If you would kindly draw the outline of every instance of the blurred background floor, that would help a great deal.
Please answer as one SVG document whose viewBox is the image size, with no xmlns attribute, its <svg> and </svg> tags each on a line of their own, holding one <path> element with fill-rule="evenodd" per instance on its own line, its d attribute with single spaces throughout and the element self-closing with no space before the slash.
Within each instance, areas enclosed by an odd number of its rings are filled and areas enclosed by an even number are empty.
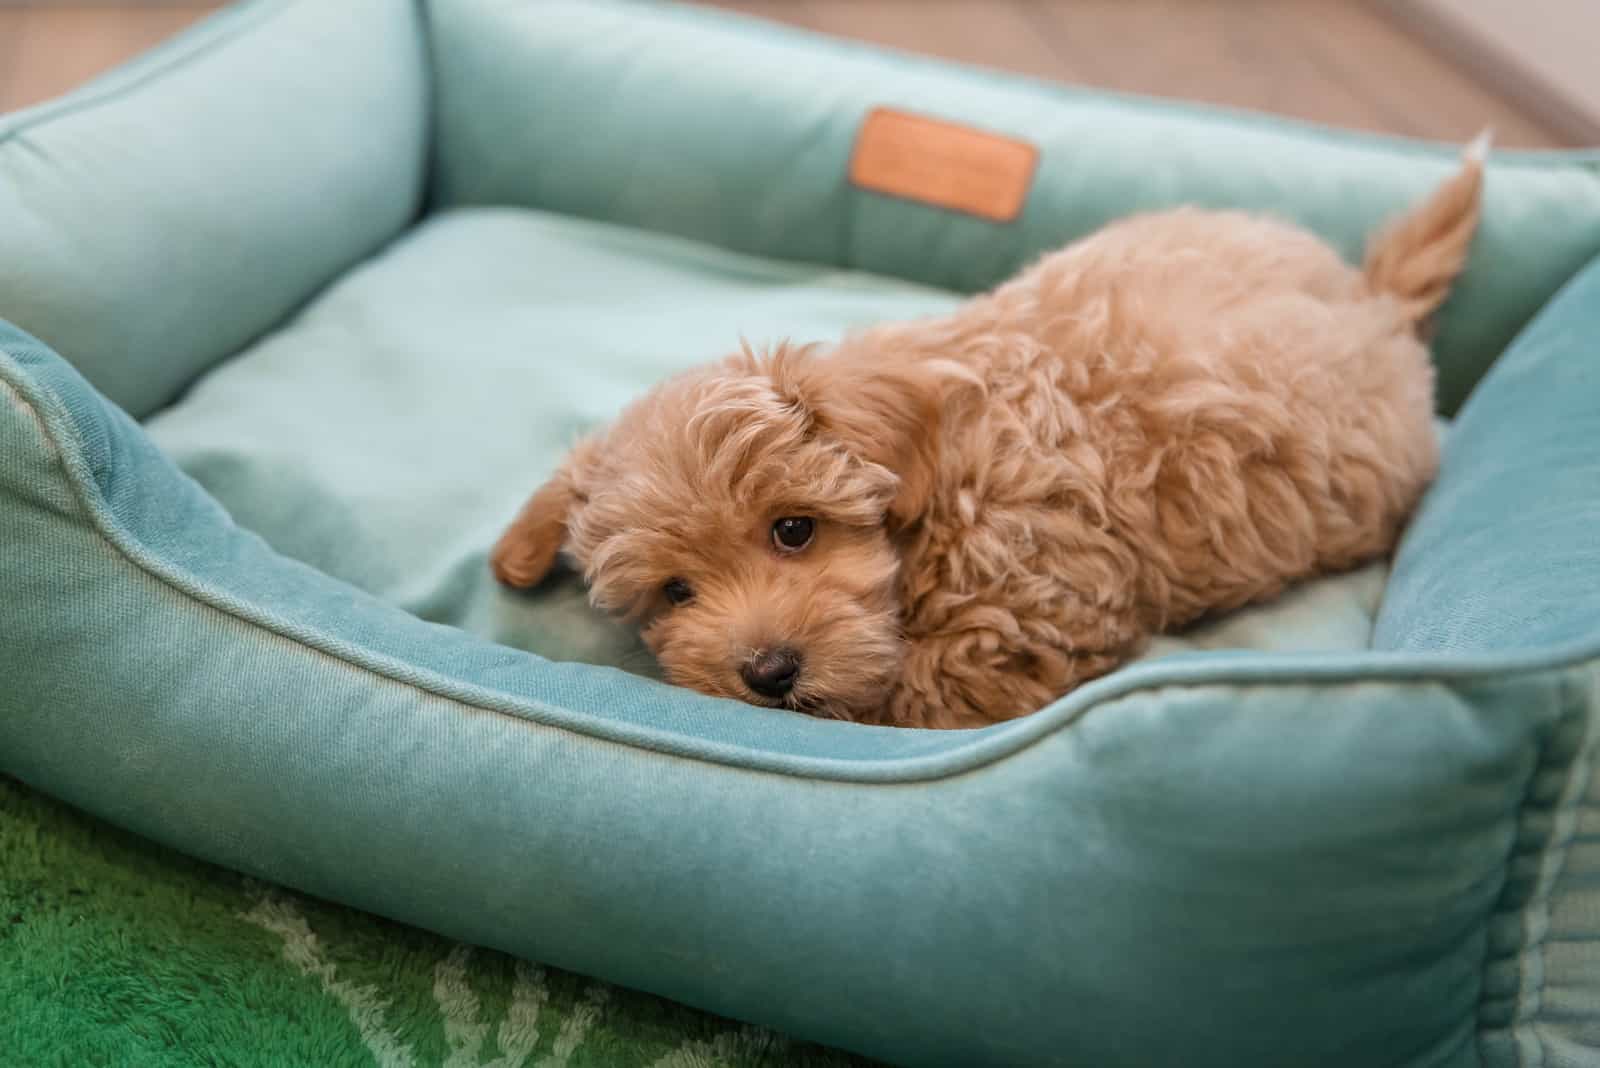
<svg viewBox="0 0 1600 1068">
<path fill-rule="evenodd" d="M 1466 140 L 1485 125 L 1494 125 L 1498 143 L 1510 147 L 1562 147 L 1577 143 L 1572 129 L 1549 119 L 1417 37 L 1413 25 L 1376 0 L 852 0 L 703 0 L 715 6 L 831 34 L 1070 83 L 1249 108 L 1360 129 L 1456 141 Z M 218 5 L 198 0 L 150 0 L 144 3 L 77 4 L 60 0 L 0 0 L 0 112 L 50 98 L 170 35 Z"/>
</svg>

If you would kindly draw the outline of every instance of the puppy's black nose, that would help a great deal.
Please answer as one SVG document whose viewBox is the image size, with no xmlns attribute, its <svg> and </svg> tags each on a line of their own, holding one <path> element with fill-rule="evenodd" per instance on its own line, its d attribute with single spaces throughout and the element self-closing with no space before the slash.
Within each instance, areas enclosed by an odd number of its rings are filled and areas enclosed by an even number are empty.
<svg viewBox="0 0 1600 1068">
<path fill-rule="evenodd" d="M 787 647 L 779 647 L 755 653 L 740 669 L 741 676 L 750 689 L 757 694 L 772 699 L 782 698 L 792 690 L 800 674 L 801 658 L 799 652 Z"/>
</svg>

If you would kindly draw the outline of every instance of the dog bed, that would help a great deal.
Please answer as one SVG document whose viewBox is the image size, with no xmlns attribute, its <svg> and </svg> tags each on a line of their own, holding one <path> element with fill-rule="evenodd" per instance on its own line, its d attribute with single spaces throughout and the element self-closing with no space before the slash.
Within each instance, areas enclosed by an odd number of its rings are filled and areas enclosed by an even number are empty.
<svg viewBox="0 0 1600 1068">
<path fill-rule="evenodd" d="M 1600 1058 L 1600 490 L 1600 238 L 1600 155 L 1503 153 L 1491 166 L 1482 232 L 1437 336 L 1441 414 L 1452 418 L 1442 472 L 1394 560 L 1159 644 L 1151 656 L 1022 719 L 973 732 L 923 732 L 827 722 L 707 698 L 659 683 L 632 637 L 589 612 L 572 576 L 528 596 L 496 589 L 483 563 L 492 536 L 571 439 L 659 376 L 752 337 L 828 338 L 856 324 L 940 310 L 1049 249 L 1129 211 L 1187 201 L 1274 211 L 1315 228 L 1354 257 L 1366 232 L 1452 171 L 1455 151 L 1002 79 L 670 6 L 470 0 L 261 0 L 236 7 L 66 99 L 0 122 L 0 772 L 139 833 L 232 869 L 472 942 L 892 1061 L 942 1063 L 1576 1065 Z M 1028 145 L 1015 214 L 953 209 L 917 189 L 877 190 L 851 168 L 868 115 L 883 107 Z"/>
</svg>

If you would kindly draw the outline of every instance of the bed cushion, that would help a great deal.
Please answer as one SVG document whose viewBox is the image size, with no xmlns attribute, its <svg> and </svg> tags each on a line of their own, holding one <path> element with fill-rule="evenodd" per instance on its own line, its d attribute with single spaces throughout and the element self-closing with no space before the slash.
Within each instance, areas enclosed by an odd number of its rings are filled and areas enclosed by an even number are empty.
<svg viewBox="0 0 1600 1068">
<path fill-rule="evenodd" d="M 740 338 L 830 340 L 851 326 L 948 311 L 960 298 L 905 282 L 736 254 L 685 240 L 520 209 L 464 209 L 433 216 L 378 258 L 347 275 L 289 323 L 200 380 L 179 402 L 146 422 L 152 439 L 242 524 L 277 550 L 416 615 L 554 659 L 609 664 L 652 675 L 656 665 L 628 630 L 591 611 L 575 575 L 530 595 L 504 590 L 485 565 L 485 549 L 574 438 L 666 374 L 727 352 Z M 1308 584 L 1278 601 L 1158 640 L 1151 657 L 1197 648 L 1358 649 L 1366 647 L 1388 568 L 1382 563 Z"/>
</svg>

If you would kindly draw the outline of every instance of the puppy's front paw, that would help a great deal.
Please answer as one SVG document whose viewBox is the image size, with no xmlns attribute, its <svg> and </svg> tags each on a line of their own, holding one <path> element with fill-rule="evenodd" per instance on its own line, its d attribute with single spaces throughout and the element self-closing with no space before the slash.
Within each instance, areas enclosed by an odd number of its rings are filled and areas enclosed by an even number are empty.
<svg viewBox="0 0 1600 1068">
<path fill-rule="evenodd" d="M 506 532 L 492 550 L 489 559 L 491 571 L 502 584 L 517 588 L 529 588 L 537 585 L 554 565 L 556 552 L 543 545 L 533 543 L 522 537 L 516 527 Z"/>
</svg>

